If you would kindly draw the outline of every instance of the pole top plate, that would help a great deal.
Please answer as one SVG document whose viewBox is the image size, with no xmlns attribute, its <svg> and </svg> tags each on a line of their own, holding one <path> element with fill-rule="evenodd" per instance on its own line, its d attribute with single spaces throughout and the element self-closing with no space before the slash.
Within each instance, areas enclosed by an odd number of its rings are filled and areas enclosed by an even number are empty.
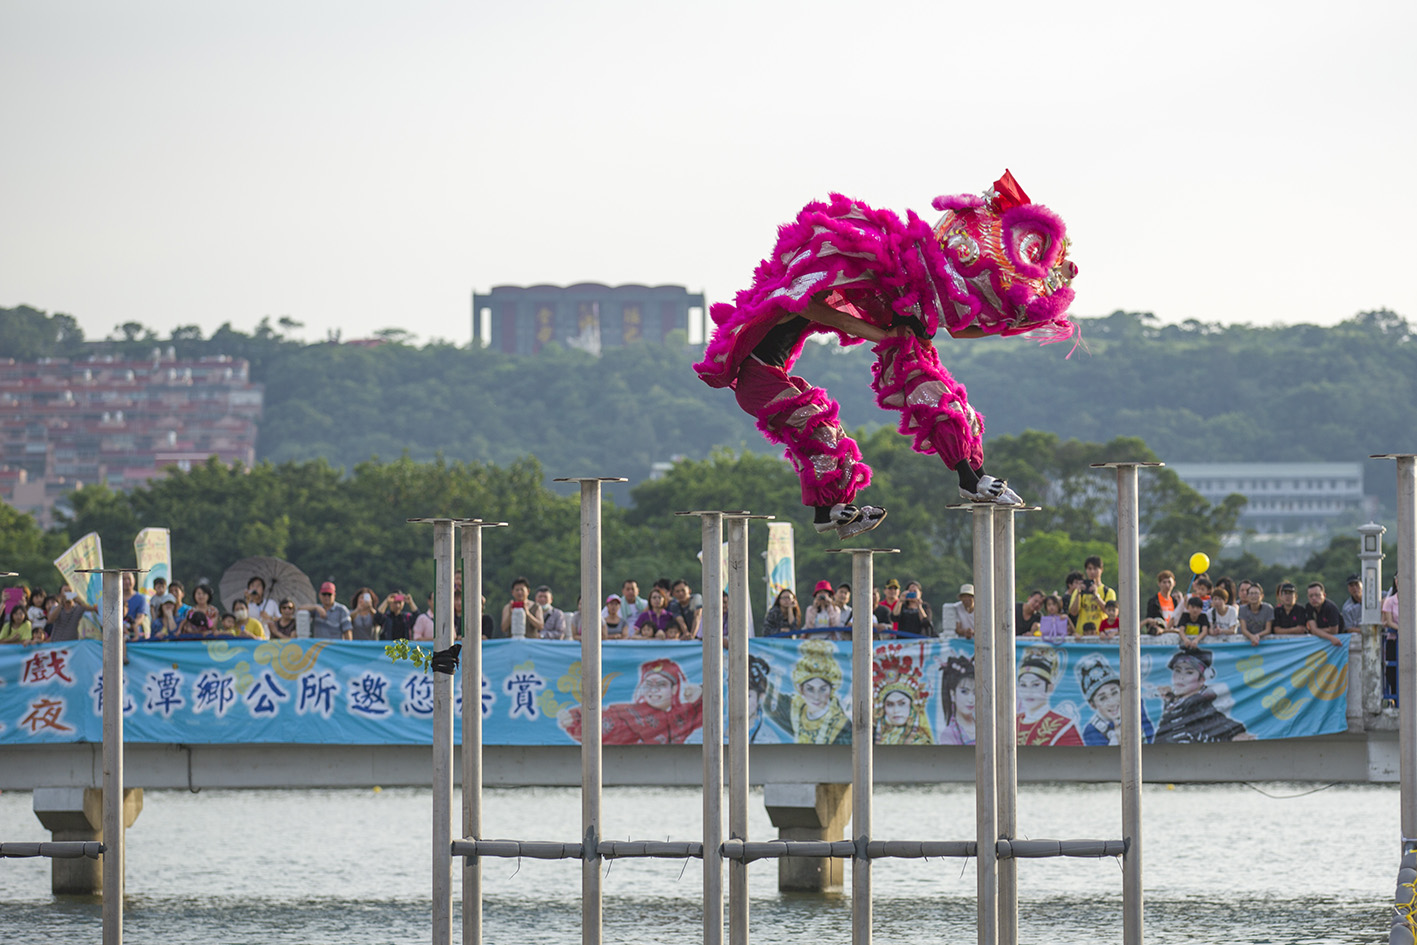
<svg viewBox="0 0 1417 945">
<path fill-rule="evenodd" d="M 830 554 L 897 554 L 901 551 L 896 548 L 834 548 L 832 549 L 826 549 L 825 553 Z"/>
<path fill-rule="evenodd" d="M 1369 458 L 1374 459 L 1396 459 L 1394 460 L 1417 458 L 1417 454 L 1409 453 L 1387 453 L 1385 454 L 1370 454 Z"/>
<path fill-rule="evenodd" d="M 588 482 L 624 482 L 629 481 L 624 477 L 561 477 L 559 478 L 553 478 L 552 482 L 575 482 L 579 483 Z"/>
<path fill-rule="evenodd" d="M 0 572 L 0 578 L 5 578 L 17 576 L 17 572 Z"/>
<path fill-rule="evenodd" d="M 1127 461 L 1123 462 L 1112 462 L 1094 463 L 1090 464 L 1090 468 L 1124 468 L 1147 467 L 1164 467 L 1166 463 L 1157 461 Z"/>
<path fill-rule="evenodd" d="M 1041 510 L 1041 506 L 1010 506 L 984 502 L 965 502 L 967 503 L 951 504 L 944 507 L 949 510 L 964 510 L 993 509 L 1017 512 L 1037 511 Z"/>
<path fill-rule="evenodd" d="M 681 511 L 672 513 L 677 516 L 710 516 L 714 515 L 735 516 L 748 516 L 751 514 L 746 510 L 695 510 L 691 511 Z"/>
<path fill-rule="evenodd" d="M 774 520 L 776 516 L 768 514 L 755 514 L 745 511 L 735 511 L 733 512 L 724 513 L 726 518 L 749 520 Z"/>
<path fill-rule="evenodd" d="M 493 523 L 484 523 L 482 519 L 472 518 L 430 517 L 415 517 L 406 519 L 406 523 L 421 523 L 444 524 L 467 525 L 482 525 L 484 524 L 493 525 Z"/>
<path fill-rule="evenodd" d="M 148 573 L 148 569 L 135 568 L 105 568 L 83 569 L 75 569 L 75 573 L 92 574 L 118 574 L 129 573 L 133 574 Z"/>
</svg>

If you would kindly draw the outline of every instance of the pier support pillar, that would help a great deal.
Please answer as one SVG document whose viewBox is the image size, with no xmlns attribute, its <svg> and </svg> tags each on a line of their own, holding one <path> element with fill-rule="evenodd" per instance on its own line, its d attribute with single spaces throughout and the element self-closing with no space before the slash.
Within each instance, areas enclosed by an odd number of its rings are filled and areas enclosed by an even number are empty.
<svg viewBox="0 0 1417 945">
<path fill-rule="evenodd" d="M 786 840 L 818 840 L 835 841 L 845 839 L 845 828 L 850 819 L 852 803 L 851 784 L 780 783 L 764 785 L 764 801 L 771 822 L 778 830 L 779 838 Z M 841 892 L 844 887 L 844 860 L 835 858 L 780 857 L 779 862 L 779 890 L 801 892 Z"/>
<path fill-rule="evenodd" d="M 36 788 L 33 793 L 33 810 L 44 828 L 50 831 L 52 841 L 103 841 L 103 789 L 74 787 L 58 788 Z M 57 895 L 90 895 L 100 893 L 103 887 L 102 859 L 84 857 L 69 859 L 56 857 L 51 859 L 52 892 Z M 132 788 L 123 790 L 123 824 L 125 829 L 134 823 L 143 807 L 143 788 Z"/>
</svg>

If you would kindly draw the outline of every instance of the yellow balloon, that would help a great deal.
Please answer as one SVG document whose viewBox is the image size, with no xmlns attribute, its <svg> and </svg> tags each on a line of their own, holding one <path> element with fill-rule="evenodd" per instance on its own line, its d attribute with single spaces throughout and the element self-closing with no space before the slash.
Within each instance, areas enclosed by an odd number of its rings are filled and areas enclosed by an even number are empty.
<svg viewBox="0 0 1417 945">
<path fill-rule="evenodd" d="M 1210 560 L 1206 554 L 1201 552 L 1196 552 L 1190 558 L 1189 565 L 1191 571 L 1195 574 L 1200 574 L 1207 571 L 1210 564 Z"/>
</svg>

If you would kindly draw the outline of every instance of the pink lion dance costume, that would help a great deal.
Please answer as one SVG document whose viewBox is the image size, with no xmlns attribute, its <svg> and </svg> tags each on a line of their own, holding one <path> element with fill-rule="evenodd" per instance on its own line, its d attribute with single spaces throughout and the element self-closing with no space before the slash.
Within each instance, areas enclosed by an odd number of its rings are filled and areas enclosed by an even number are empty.
<svg viewBox="0 0 1417 945">
<path fill-rule="evenodd" d="M 871 386 L 879 406 L 901 412 L 900 432 L 912 437 L 916 452 L 936 455 L 960 473 L 962 494 L 971 499 L 1015 504 L 1020 501 L 1002 481 L 982 474 L 982 418 L 968 403 L 964 387 L 949 375 L 929 341 L 942 325 L 950 335 L 1010 335 L 1031 332 L 1045 342 L 1067 340 L 1077 329 L 1068 317 L 1076 266 L 1068 260 L 1064 221 L 1046 208 L 1032 203 L 1008 171 L 983 196 L 961 195 L 936 198 L 932 206 L 945 213 L 933 229 L 908 210 L 904 218 L 833 193 L 827 203 L 813 202 L 781 229 L 771 257 L 759 264 L 751 287 L 738 293 L 734 303 L 711 306 L 715 330 L 696 372 L 711 387 L 729 387 L 769 441 L 782 444 L 801 481 L 804 504 L 818 507 L 818 531 L 836 530 L 843 538 L 875 526 L 885 511 L 851 504 L 872 476 L 856 445 L 838 423 L 839 405 L 824 391 L 788 373 L 810 332 L 835 332 L 844 345 L 877 338 Z M 823 311 L 835 316 L 837 325 L 820 317 Z"/>
</svg>

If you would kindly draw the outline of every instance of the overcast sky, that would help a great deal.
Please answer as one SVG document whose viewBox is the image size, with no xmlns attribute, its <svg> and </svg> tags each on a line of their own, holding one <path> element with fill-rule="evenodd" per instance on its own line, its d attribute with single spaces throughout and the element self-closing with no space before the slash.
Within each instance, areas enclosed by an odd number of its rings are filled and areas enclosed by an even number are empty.
<svg viewBox="0 0 1417 945">
<path fill-rule="evenodd" d="M 738 2 L 691 3 L 395 2 L 75 2 L 0 0 L 0 304 L 72 313 L 92 338 L 132 319 L 166 333 L 178 325 L 253 327 L 262 316 L 297 318 L 312 341 L 339 327 L 347 340 L 389 326 L 464 343 L 471 337 L 470 293 L 501 284 L 672 283 L 729 300 L 801 205 L 835 191 L 932 220 L 936 194 L 981 191 L 1008 166 L 1031 196 L 1066 219 L 1079 268 L 1075 315 L 1148 310 L 1167 321 L 1331 323 L 1382 306 L 1417 321 L 1415 3 L 982 3 Z"/>
</svg>

